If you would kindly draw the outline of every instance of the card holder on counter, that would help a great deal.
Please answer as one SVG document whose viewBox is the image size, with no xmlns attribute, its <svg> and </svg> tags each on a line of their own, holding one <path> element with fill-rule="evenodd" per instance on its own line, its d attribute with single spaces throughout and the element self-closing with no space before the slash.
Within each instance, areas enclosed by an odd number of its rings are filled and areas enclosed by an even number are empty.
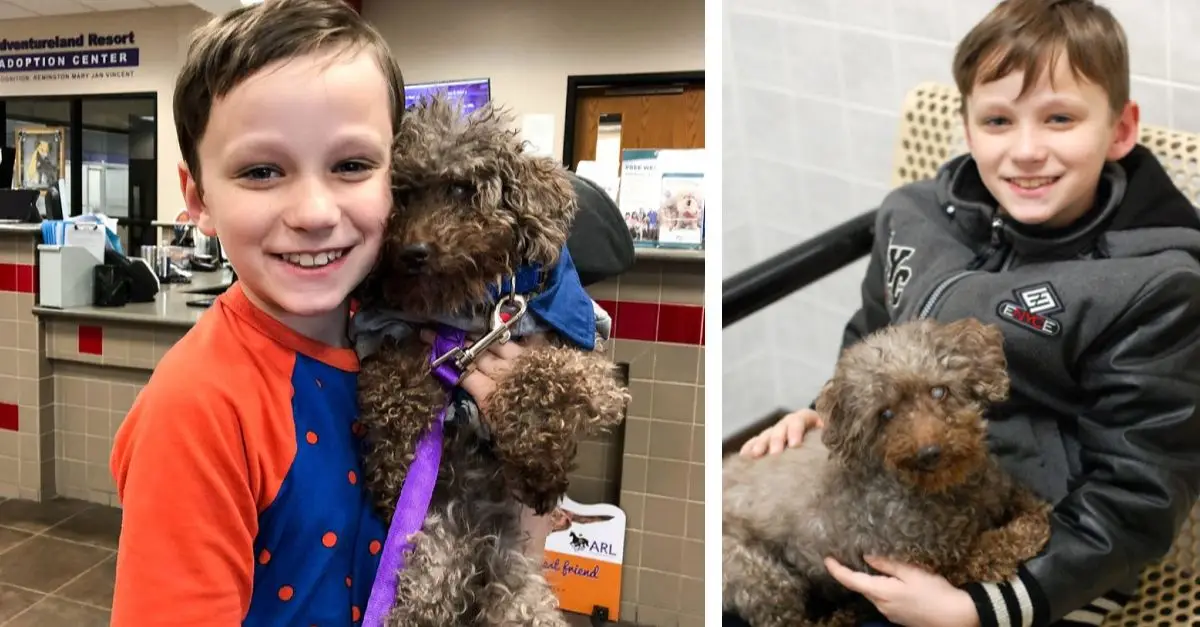
<svg viewBox="0 0 1200 627">
<path fill-rule="evenodd" d="M 90 306 L 93 300 L 94 268 L 98 264 L 92 252 L 83 247 L 66 245 L 40 244 L 38 248 L 38 279 L 38 304 L 45 307 L 64 308 Z"/>
</svg>

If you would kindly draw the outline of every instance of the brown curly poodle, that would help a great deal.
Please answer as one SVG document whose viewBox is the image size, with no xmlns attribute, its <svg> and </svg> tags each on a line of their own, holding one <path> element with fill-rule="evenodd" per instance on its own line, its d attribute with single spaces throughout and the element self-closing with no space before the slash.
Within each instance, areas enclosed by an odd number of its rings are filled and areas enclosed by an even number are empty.
<svg viewBox="0 0 1200 627">
<path fill-rule="evenodd" d="M 541 563 L 522 554 L 525 535 L 520 528 L 521 503 L 544 515 L 552 510 L 565 494 L 579 439 L 618 424 L 630 399 L 598 342 L 591 352 L 551 331 L 548 342 L 526 348 L 498 382 L 484 409 L 445 423 L 441 463 L 428 513 L 398 576 L 396 601 L 385 622 L 393 626 L 565 625 L 555 596 L 542 576 Z M 524 152 L 507 116 L 489 106 L 467 115 L 443 95 L 422 102 L 405 114 L 394 148 L 393 173 L 396 207 L 388 223 L 380 261 L 362 287 L 356 321 L 378 319 L 380 312 L 400 312 L 414 328 L 438 321 L 485 322 L 493 312 L 493 288 L 523 267 L 555 268 L 561 261 L 577 199 L 561 165 Z M 360 376 L 360 420 L 365 429 L 365 479 L 385 520 L 390 522 L 418 443 L 447 403 L 447 389 L 431 375 L 430 348 L 411 332 L 384 336 L 363 360 Z M 537 323 L 533 310 L 524 318 Z M 474 332 L 487 330 L 467 323 Z"/>
<path fill-rule="evenodd" d="M 757 459 L 731 457 L 723 467 L 723 607 L 756 626 L 853 624 L 868 615 L 872 606 L 830 577 L 822 561 L 827 555 L 856 570 L 873 572 L 862 557 L 874 555 L 921 566 L 945 576 L 952 583 L 1002 581 L 1016 575 L 1019 564 L 1037 555 L 1049 537 L 1049 506 L 1002 471 L 987 448 L 984 412 L 989 405 L 1006 399 L 1010 388 L 1001 332 L 972 319 L 945 324 L 925 320 L 888 327 L 846 349 L 818 398 L 817 409 L 828 425 L 799 447 Z"/>
</svg>

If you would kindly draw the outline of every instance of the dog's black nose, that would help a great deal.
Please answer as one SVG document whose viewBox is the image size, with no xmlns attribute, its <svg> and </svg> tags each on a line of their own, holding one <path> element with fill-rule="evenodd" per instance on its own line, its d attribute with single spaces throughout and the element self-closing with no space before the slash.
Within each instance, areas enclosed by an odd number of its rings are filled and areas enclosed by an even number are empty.
<svg viewBox="0 0 1200 627">
<path fill-rule="evenodd" d="M 918 449 L 915 461 L 917 466 L 924 469 L 929 469 L 936 465 L 940 458 L 941 454 L 941 448 L 937 445 L 928 445 Z"/>
<path fill-rule="evenodd" d="M 430 256 L 431 250 L 429 245 L 424 243 L 408 245 L 400 252 L 400 261 L 406 266 L 411 269 L 416 269 L 424 266 Z"/>
</svg>

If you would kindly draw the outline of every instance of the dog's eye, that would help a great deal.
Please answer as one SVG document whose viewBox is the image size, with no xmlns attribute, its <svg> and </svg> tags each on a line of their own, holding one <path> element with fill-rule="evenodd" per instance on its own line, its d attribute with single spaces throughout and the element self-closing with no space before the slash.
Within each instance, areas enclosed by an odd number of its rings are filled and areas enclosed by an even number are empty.
<svg viewBox="0 0 1200 627">
<path fill-rule="evenodd" d="M 472 194 L 474 190 L 472 186 L 461 183 L 450 184 L 449 190 L 452 197 L 457 200 L 466 199 Z"/>
<path fill-rule="evenodd" d="M 882 420 L 889 421 L 894 418 L 894 412 L 889 409 L 885 409 L 880 413 L 880 417 Z"/>
<path fill-rule="evenodd" d="M 940 400 L 944 398 L 947 393 L 947 389 L 943 386 L 934 386 L 931 391 L 932 395 L 935 400 Z"/>
</svg>

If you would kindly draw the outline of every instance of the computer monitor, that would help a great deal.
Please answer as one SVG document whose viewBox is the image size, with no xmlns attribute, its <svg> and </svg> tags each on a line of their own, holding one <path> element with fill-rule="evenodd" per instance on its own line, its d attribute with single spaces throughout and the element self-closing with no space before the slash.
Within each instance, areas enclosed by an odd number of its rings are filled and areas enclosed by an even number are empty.
<svg viewBox="0 0 1200 627">
<path fill-rule="evenodd" d="M 486 104 L 490 101 L 490 79 L 471 79 L 410 84 L 405 86 L 405 108 L 411 107 L 420 99 L 439 92 L 445 92 L 453 99 L 460 100 L 464 105 L 464 112 L 469 113 Z"/>
<path fill-rule="evenodd" d="M 37 202 L 40 194 L 40 190 L 15 189 L 0 189 L 0 221 L 10 222 L 33 223 L 41 223 L 42 217 L 37 207 Z"/>
<path fill-rule="evenodd" d="M 11 189 L 15 170 L 15 148 L 4 146 L 0 146 L 0 189 Z"/>
</svg>

